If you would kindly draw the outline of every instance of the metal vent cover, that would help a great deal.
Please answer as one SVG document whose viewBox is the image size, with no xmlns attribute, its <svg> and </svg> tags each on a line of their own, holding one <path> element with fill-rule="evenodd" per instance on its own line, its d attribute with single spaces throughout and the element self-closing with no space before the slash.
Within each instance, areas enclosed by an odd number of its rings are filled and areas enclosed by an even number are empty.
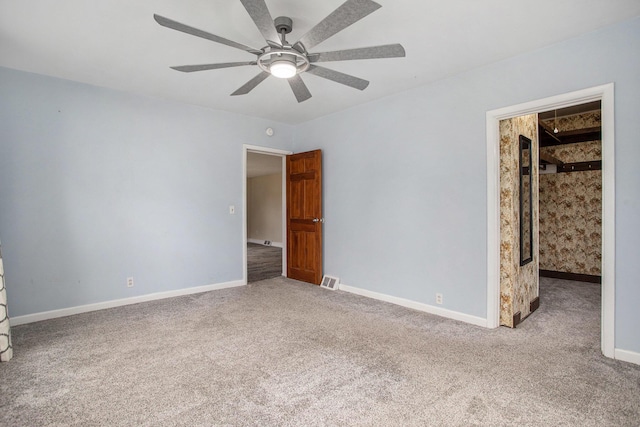
<svg viewBox="0 0 640 427">
<path fill-rule="evenodd" d="M 339 278 L 327 275 L 324 275 L 322 281 L 320 285 L 321 288 L 324 288 L 332 290 L 337 290 L 339 287 Z"/>
</svg>

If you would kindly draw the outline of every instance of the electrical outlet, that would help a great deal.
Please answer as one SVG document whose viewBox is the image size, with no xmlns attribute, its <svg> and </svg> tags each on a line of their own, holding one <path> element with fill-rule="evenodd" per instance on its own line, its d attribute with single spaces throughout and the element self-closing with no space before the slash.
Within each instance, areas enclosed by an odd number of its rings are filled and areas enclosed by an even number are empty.
<svg viewBox="0 0 640 427">
<path fill-rule="evenodd" d="M 439 305 L 443 304 L 443 295 L 440 293 L 436 293 L 436 304 L 440 304 Z"/>
<path fill-rule="evenodd" d="M 127 287 L 133 287 L 134 285 L 134 281 L 133 277 L 128 277 L 127 280 L 126 285 L 127 283 Z"/>
</svg>

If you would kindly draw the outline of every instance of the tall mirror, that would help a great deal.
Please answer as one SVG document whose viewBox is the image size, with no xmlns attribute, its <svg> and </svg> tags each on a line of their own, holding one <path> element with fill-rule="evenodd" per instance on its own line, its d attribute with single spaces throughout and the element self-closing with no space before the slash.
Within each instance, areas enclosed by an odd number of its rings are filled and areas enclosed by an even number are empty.
<svg viewBox="0 0 640 427">
<path fill-rule="evenodd" d="M 530 139 L 520 134 L 519 139 L 519 166 L 520 188 L 520 211 L 519 215 L 520 221 L 520 266 L 525 265 L 532 261 L 533 247 L 533 230 L 532 187 L 532 144 Z"/>
</svg>

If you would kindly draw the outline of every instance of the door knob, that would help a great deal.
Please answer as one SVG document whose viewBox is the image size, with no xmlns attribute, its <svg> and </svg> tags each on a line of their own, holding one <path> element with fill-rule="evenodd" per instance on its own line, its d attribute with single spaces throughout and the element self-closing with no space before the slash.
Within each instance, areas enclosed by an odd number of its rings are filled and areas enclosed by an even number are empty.
<svg viewBox="0 0 640 427">
<path fill-rule="evenodd" d="M 319 223 L 324 223 L 325 219 L 324 221 L 324 218 L 314 218 L 312 221 L 315 223 L 321 222 Z"/>
</svg>

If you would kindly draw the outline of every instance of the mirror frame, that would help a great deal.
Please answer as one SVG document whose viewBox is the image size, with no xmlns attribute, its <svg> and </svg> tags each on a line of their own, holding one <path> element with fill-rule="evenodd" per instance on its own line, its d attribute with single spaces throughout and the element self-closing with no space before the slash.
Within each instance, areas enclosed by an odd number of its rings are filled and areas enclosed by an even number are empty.
<svg viewBox="0 0 640 427">
<path fill-rule="evenodd" d="M 533 191 L 532 185 L 533 181 L 532 179 L 533 173 L 532 140 L 520 134 L 519 139 L 519 160 L 520 204 L 519 208 L 520 230 L 520 266 L 524 266 L 533 260 L 533 199 L 532 195 Z M 524 217 L 525 201 L 528 201 L 529 211 L 528 220 L 528 224 L 524 224 Z M 528 231 L 528 242 L 525 242 L 525 230 Z M 525 250 L 525 243 L 528 243 L 528 251 Z M 528 192 L 525 188 L 525 184 L 528 184 Z M 528 159 L 528 165 L 523 163 Z M 524 156 L 528 150 L 528 156 Z"/>
</svg>

